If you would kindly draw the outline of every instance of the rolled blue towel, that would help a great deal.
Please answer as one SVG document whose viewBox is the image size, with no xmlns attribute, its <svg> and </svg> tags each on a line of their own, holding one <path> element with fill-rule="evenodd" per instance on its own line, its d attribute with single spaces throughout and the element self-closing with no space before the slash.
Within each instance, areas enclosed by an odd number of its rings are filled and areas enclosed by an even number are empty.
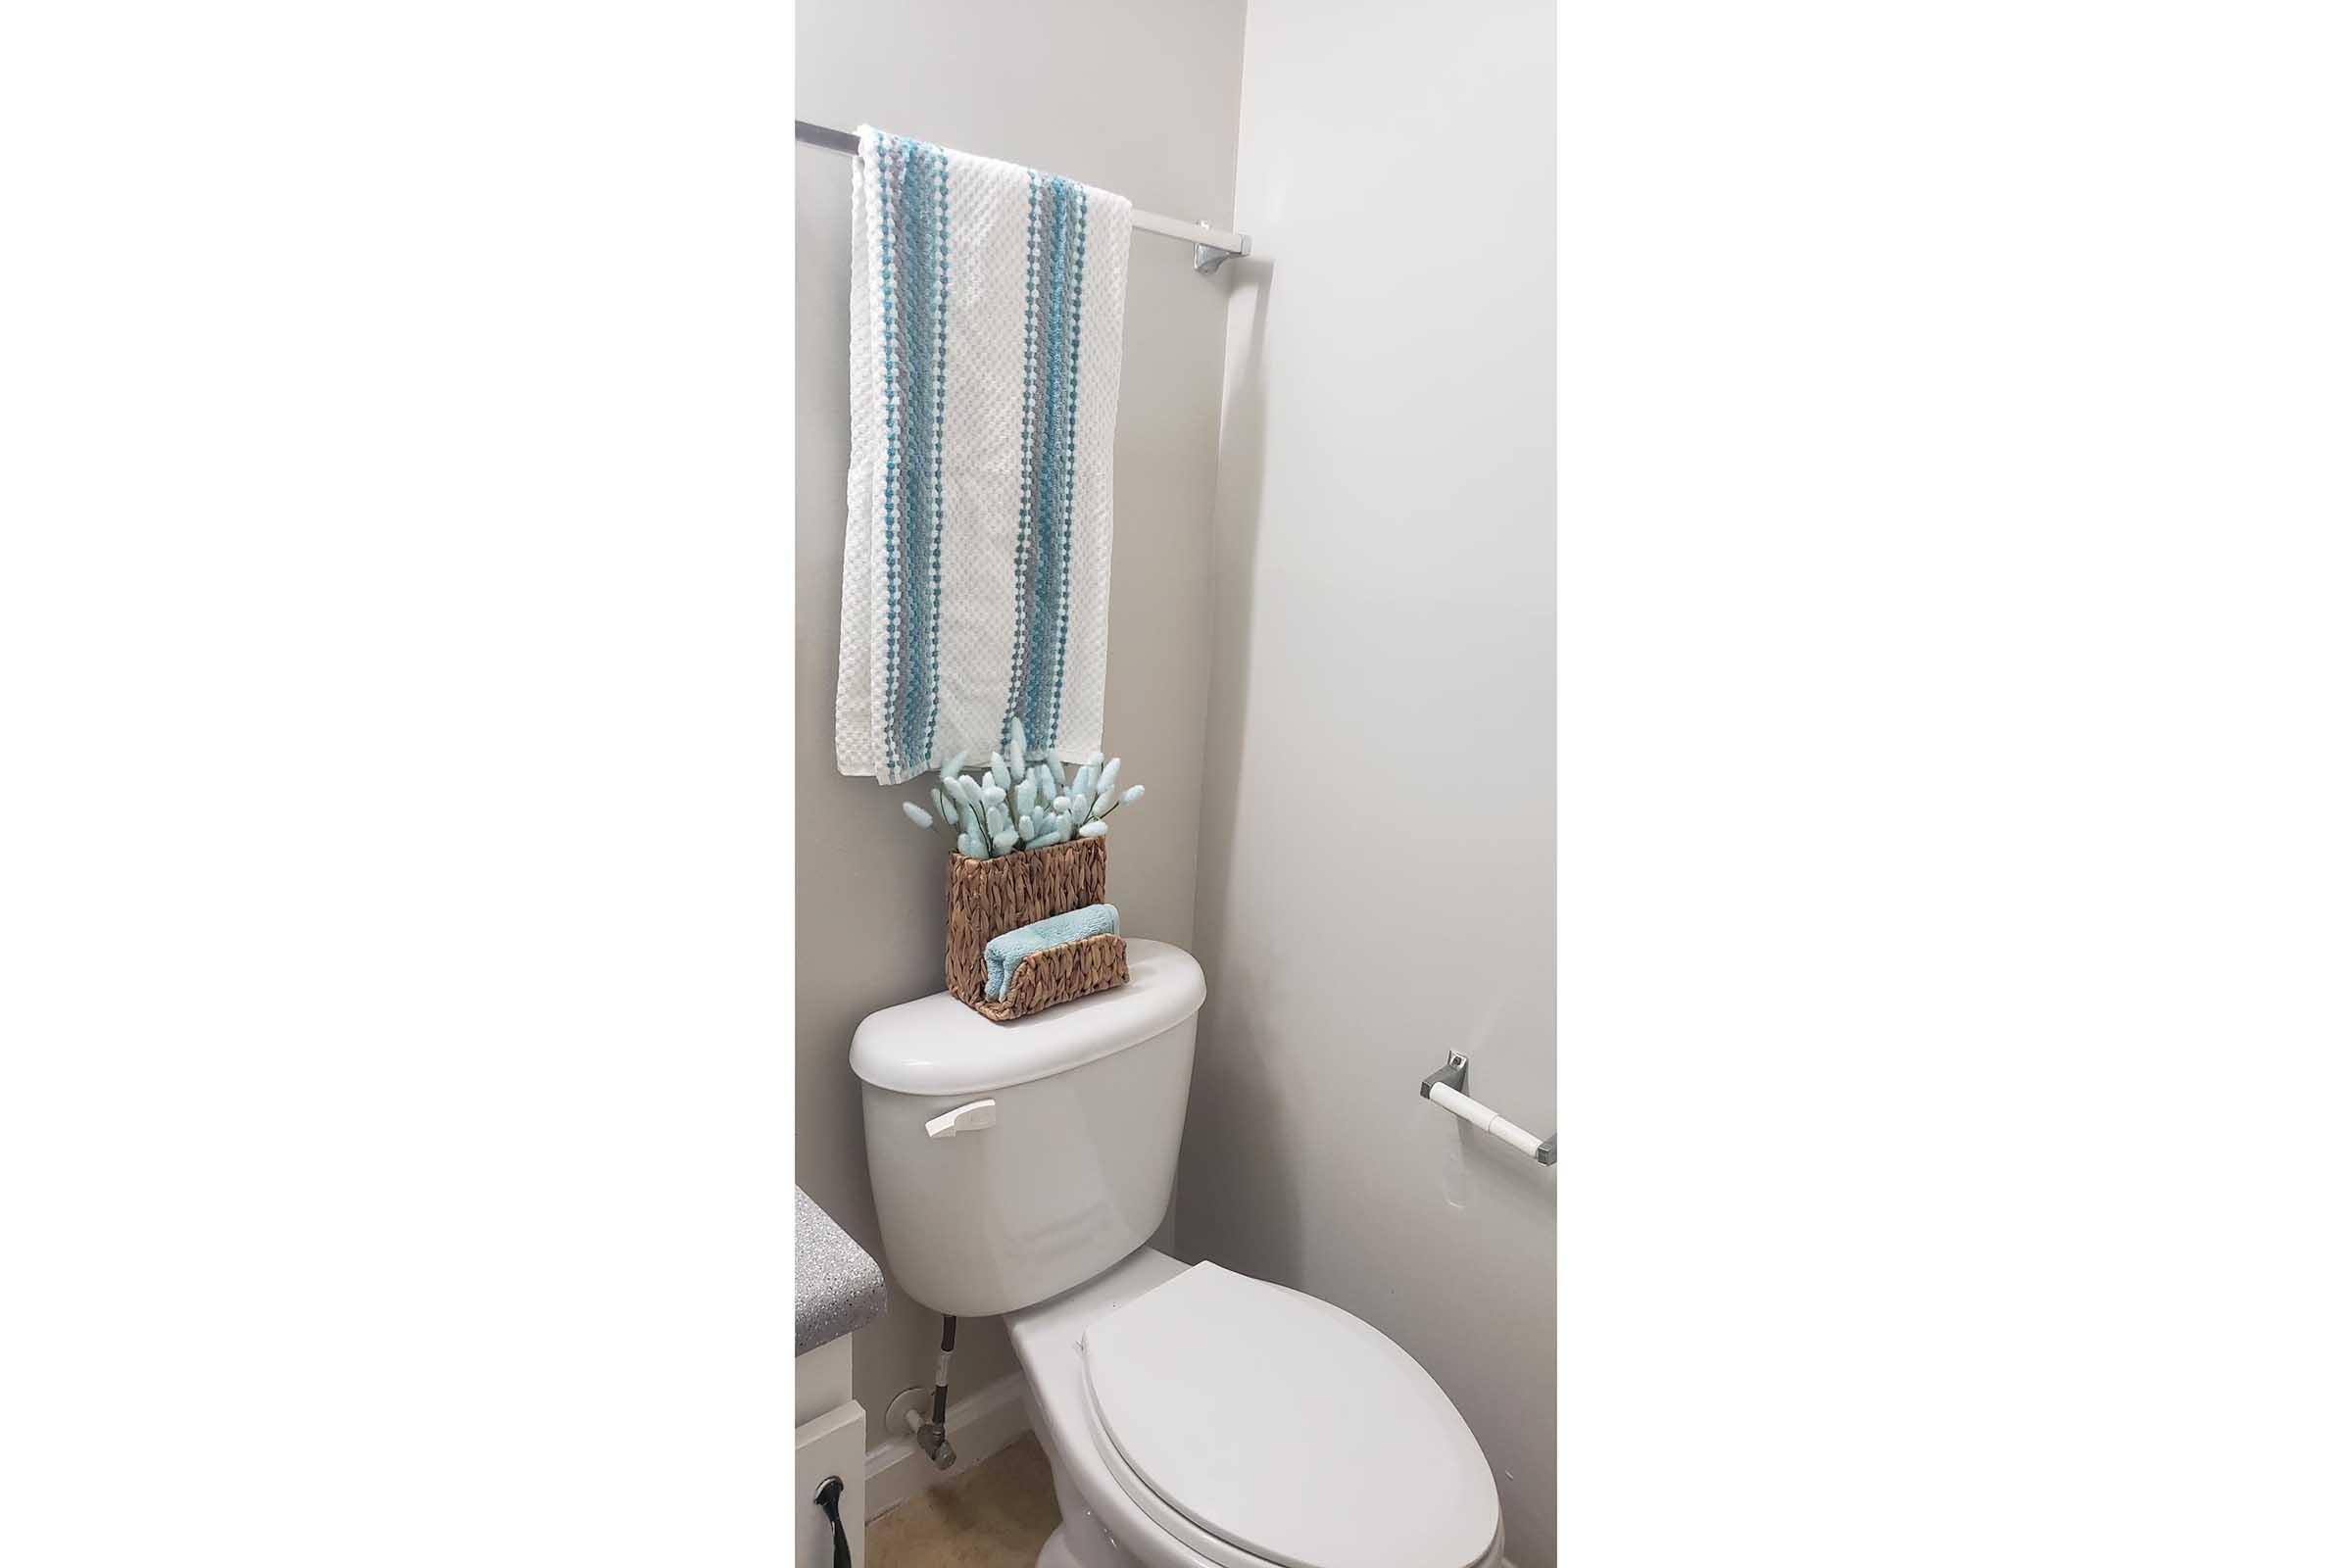
<svg viewBox="0 0 2352 1568">
<path fill-rule="evenodd" d="M 987 971 L 984 993 L 987 1000 L 1002 1000 L 1013 971 L 1024 958 L 1041 951 L 1090 937 L 1118 933 L 1118 914 L 1113 905 L 1098 904 L 1040 920 L 996 937 L 987 943 L 984 954 Z"/>
</svg>

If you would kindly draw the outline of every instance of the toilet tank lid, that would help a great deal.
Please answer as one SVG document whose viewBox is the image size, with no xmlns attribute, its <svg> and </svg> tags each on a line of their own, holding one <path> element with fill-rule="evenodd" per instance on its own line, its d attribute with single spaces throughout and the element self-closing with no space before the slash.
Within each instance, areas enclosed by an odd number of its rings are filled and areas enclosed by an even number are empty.
<svg viewBox="0 0 2352 1568">
<path fill-rule="evenodd" d="M 876 1088 L 916 1095 L 961 1095 L 1007 1087 L 1065 1071 L 1154 1037 L 1194 1016 L 1206 997 L 1200 964 L 1181 948 L 1158 942 L 1132 938 L 1126 943 L 1130 983 L 1003 1024 L 986 1019 L 945 991 L 871 1013 L 857 1028 L 851 1052 L 851 1068 L 863 1083 Z"/>
</svg>

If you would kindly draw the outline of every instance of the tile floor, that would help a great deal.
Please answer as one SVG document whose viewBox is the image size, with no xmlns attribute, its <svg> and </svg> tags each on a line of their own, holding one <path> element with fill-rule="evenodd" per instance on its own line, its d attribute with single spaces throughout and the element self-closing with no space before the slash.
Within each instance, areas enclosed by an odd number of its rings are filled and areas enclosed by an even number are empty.
<svg viewBox="0 0 2352 1568">
<path fill-rule="evenodd" d="M 864 1568 L 1034 1568 L 1038 1552 L 1059 1521 L 1047 1461 L 1034 1436 L 1025 1436 L 965 1473 L 906 1502 L 866 1526 Z"/>
</svg>

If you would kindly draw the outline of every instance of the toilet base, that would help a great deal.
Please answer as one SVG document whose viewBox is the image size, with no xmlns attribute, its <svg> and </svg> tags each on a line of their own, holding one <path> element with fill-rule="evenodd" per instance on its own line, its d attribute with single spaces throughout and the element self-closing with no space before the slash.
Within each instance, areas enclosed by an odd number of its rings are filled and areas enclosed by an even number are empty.
<svg viewBox="0 0 2352 1568">
<path fill-rule="evenodd" d="M 1067 1530 L 1057 1527 L 1042 1547 L 1037 1562 L 1037 1568 L 1087 1568 L 1070 1545 Z"/>
<path fill-rule="evenodd" d="M 1061 1521 L 1041 1550 L 1036 1568 L 1145 1568 L 1143 1561 L 1120 1547 L 1102 1524 L 1069 1474 L 1050 1433 L 1041 1423 L 1033 1428 L 1050 1466 Z M 1030 1404 L 1034 1423 L 1035 1405 L 1033 1396 Z"/>
</svg>

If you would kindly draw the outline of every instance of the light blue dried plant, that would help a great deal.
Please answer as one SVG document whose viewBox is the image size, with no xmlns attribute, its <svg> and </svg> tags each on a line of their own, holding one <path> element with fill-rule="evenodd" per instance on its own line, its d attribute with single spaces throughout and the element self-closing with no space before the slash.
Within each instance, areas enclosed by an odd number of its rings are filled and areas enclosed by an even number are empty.
<svg viewBox="0 0 2352 1568">
<path fill-rule="evenodd" d="M 1031 755 L 1018 717 L 1006 724 L 1005 751 L 991 753 L 978 778 L 967 775 L 968 752 L 949 758 L 929 791 L 932 810 L 911 802 L 901 803 L 903 813 L 920 829 L 937 829 L 961 855 L 977 860 L 1047 848 L 1080 837 L 1104 837 L 1107 818 L 1116 808 L 1143 799 L 1144 785 L 1118 790 L 1119 760 L 1094 753 L 1073 776 L 1049 748 Z"/>
</svg>

